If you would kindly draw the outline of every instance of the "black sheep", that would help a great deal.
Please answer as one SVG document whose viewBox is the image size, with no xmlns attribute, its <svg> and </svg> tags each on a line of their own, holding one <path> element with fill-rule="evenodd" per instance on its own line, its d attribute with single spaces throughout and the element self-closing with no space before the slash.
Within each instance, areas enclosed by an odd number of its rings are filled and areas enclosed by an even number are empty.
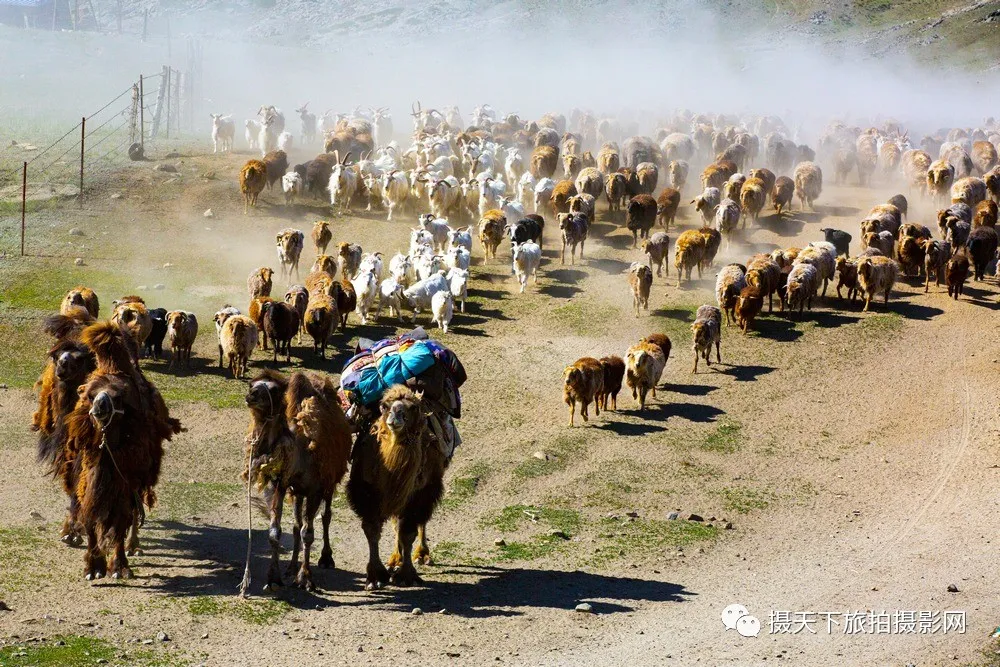
<svg viewBox="0 0 1000 667">
<path fill-rule="evenodd" d="M 974 267 L 974 279 L 978 281 L 982 280 L 989 264 L 995 258 L 998 245 L 998 234 L 994 228 L 986 226 L 975 227 L 970 233 L 966 244 Z"/>
<path fill-rule="evenodd" d="M 144 342 L 143 351 L 143 357 L 151 357 L 154 361 L 158 361 L 163 353 L 162 344 L 167 331 L 166 310 L 162 308 L 148 310 L 152 321 L 152 327 L 149 335 Z"/>
<path fill-rule="evenodd" d="M 538 215 L 532 214 L 521 219 L 506 228 L 511 241 L 512 252 L 514 245 L 530 241 L 537 243 L 542 247 L 542 238 L 544 226 L 544 220 Z"/>
<path fill-rule="evenodd" d="M 626 217 L 626 228 L 633 233 L 633 248 L 637 245 L 638 237 L 648 238 L 649 230 L 655 225 L 657 209 L 656 199 L 647 194 L 640 194 L 631 198 L 627 206 Z"/>
<path fill-rule="evenodd" d="M 290 363 L 290 347 L 291 341 L 299 330 L 299 316 L 297 311 L 290 305 L 284 302 L 274 301 L 267 301 L 262 306 L 262 319 L 263 329 L 267 336 L 272 340 L 274 349 L 274 361 L 277 362 L 279 352 L 283 352 L 286 357 L 286 363 Z"/>
<path fill-rule="evenodd" d="M 828 228 L 824 228 L 820 230 L 824 233 L 824 240 L 834 245 L 838 255 L 849 255 L 849 246 L 853 236 L 847 232 L 840 230 Z"/>
</svg>

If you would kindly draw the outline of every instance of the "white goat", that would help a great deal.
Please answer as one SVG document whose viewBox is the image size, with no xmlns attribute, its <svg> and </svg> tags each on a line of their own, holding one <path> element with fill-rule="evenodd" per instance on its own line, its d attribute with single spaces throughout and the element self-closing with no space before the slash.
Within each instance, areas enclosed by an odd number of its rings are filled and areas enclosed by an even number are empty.
<svg viewBox="0 0 1000 667">
<path fill-rule="evenodd" d="M 383 307 L 388 307 L 390 318 L 394 315 L 400 320 L 402 320 L 402 315 L 401 308 L 403 300 L 404 285 L 399 282 L 395 276 L 390 276 L 381 282 L 379 288 L 379 300 L 375 315 L 376 321 L 379 317 Z"/>
<path fill-rule="evenodd" d="M 502 180 L 498 180 L 487 177 L 480 183 L 479 192 L 479 216 L 482 217 L 489 210 L 499 208 L 499 199 L 505 195 L 506 187 Z"/>
<path fill-rule="evenodd" d="M 383 202 L 388 211 L 387 221 L 391 221 L 395 210 L 403 207 L 406 203 L 409 197 L 409 189 L 405 173 L 394 169 L 383 174 L 381 183 Z"/>
<path fill-rule="evenodd" d="M 505 217 L 508 221 L 515 222 L 521 220 L 525 215 L 525 211 L 523 205 L 518 201 L 504 197 L 501 197 L 499 201 L 499 208 L 503 213 Z"/>
<path fill-rule="evenodd" d="M 363 255 L 357 272 L 362 273 L 369 271 L 373 273 L 377 281 L 381 282 L 383 278 L 383 264 L 381 251 L 376 253 Z"/>
<path fill-rule="evenodd" d="M 333 167 L 328 186 L 330 194 L 331 207 L 336 208 L 339 200 L 341 210 L 349 211 L 352 199 L 357 187 L 357 173 L 352 166 L 348 166 L 343 163 L 350 157 L 350 152 Z M 340 156 L 335 151 L 335 156 Z"/>
<path fill-rule="evenodd" d="M 230 152 L 233 147 L 233 142 L 235 134 L 235 124 L 230 115 L 211 114 L 212 120 L 212 131 L 213 153 L 224 152 Z"/>
<path fill-rule="evenodd" d="M 433 253 L 433 245 L 434 239 L 430 232 L 424 229 L 411 228 L 409 254 L 411 256 L 415 256 L 420 252 L 422 247 L 428 247 Z"/>
<path fill-rule="evenodd" d="M 431 234 L 435 251 L 443 251 L 447 249 L 450 235 L 452 230 L 447 221 L 440 218 L 436 218 L 431 214 L 424 214 L 419 217 L 419 222 L 422 228 Z"/>
<path fill-rule="evenodd" d="M 292 133 L 286 131 L 279 134 L 277 141 L 277 148 L 286 152 L 286 153 L 291 151 L 294 142 Z"/>
<path fill-rule="evenodd" d="M 518 149 L 511 149 L 507 156 L 505 164 L 505 172 L 509 183 L 518 183 L 525 170 L 523 159 Z"/>
<path fill-rule="evenodd" d="M 439 291 L 432 296 L 431 303 L 433 316 L 432 321 L 438 324 L 443 333 L 447 333 L 449 325 L 453 316 L 454 308 L 454 298 L 450 291 Z"/>
<path fill-rule="evenodd" d="M 293 172 L 288 172 L 282 176 L 282 188 L 285 198 L 286 205 L 290 204 L 296 196 L 301 196 L 304 185 L 300 174 Z"/>
<path fill-rule="evenodd" d="M 250 149 L 258 148 L 258 140 L 261 129 L 261 123 L 255 120 L 247 119 L 245 122 L 245 138 Z"/>
<path fill-rule="evenodd" d="M 537 182 L 534 176 L 528 171 L 523 173 L 518 182 L 518 199 L 525 210 L 534 204 L 534 195 Z"/>
<path fill-rule="evenodd" d="M 468 286 L 469 270 L 460 268 L 452 268 L 447 274 L 446 279 L 448 280 L 451 293 L 455 300 L 460 302 L 460 312 L 465 313 L 465 304 L 468 294 Z"/>
<path fill-rule="evenodd" d="M 537 270 L 539 266 L 541 258 L 541 249 L 536 243 L 529 241 L 522 243 L 513 245 L 513 265 L 514 271 L 520 284 L 520 292 L 524 293 L 529 277 L 533 278 L 534 283 L 537 284 Z"/>
<path fill-rule="evenodd" d="M 414 314 L 414 321 L 421 310 L 431 308 L 433 295 L 438 292 L 449 291 L 449 285 L 445 277 L 445 272 L 440 270 L 404 290 L 403 295 Z"/>
<path fill-rule="evenodd" d="M 431 277 L 436 273 L 444 269 L 444 258 L 440 255 L 435 254 L 429 246 L 425 246 L 416 256 L 414 263 L 415 271 L 417 275 L 418 281 L 425 280 Z"/>
<path fill-rule="evenodd" d="M 446 218 L 449 212 L 453 210 L 458 202 L 461 195 L 461 191 L 457 179 L 453 176 L 449 176 L 443 179 L 428 181 L 427 186 L 427 194 L 430 201 L 430 207 L 434 216 L 438 218 Z"/>
<path fill-rule="evenodd" d="M 556 184 L 554 180 L 550 178 L 542 178 L 536 183 L 534 198 L 534 212 L 543 216 L 545 211 L 549 210 L 549 204 L 551 196 Z"/>
<path fill-rule="evenodd" d="M 258 135 L 258 147 L 263 157 L 267 153 L 276 149 L 278 133 L 274 126 L 274 117 L 268 117 L 263 120 Z"/>
<path fill-rule="evenodd" d="M 472 248 L 472 231 L 473 227 L 471 225 L 464 228 L 448 231 L 448 248 L 463 247 L 471 252 Z"/>
<path fill-rule="evenodd" d="M 416 282 L 416 274 L 413 262 L 410 256 L 399 252 L 390 260 L 389 267 L 390 276 L 405 288 Z"/>
<path fill-rule="evenodd" d="M 471 263 L 471 252 L 466 248 L 459 246 L 450 249 L 444 257 L 445 267 L 452 268 L 468 269 Z"/>
<path fill-rule="evenodd" d="M 373 270 L 361 271 L 350 281 L 356 293 L 357 299 L 356 311 L 363 325 L 368 323 L 368 315 L 371 310 L 378 292 L 378 284 Z"/>
</svg>

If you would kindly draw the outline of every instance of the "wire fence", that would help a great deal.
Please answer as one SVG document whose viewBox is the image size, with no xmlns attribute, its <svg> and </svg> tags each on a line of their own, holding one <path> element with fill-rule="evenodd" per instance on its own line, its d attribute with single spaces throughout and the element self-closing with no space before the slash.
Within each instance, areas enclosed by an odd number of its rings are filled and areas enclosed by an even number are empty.
<svg viewBox="0 0 1000 667">
<path fill-rule="evenodd" d="M 42 248 L 33 248 L 31 231 L 35 220 L 42 221 L 60 207 L 73 206 L 84 207 L 89 198 L 111 186 L 115 176 L 130 162 L 144 161 L 157 142 L 173 137 L 180 138 L 186 128 L 193 127 L 196 108 L 196 83 L 200 72 L 182 72 L 165 65 L 161 72 L 140 75 L 139 79 L 95 111 L 86 116 L 47 146 L 39 147 L 16 141 L 0 148 L 0 253 L 25 255 L 39 253 Z"/>
</svg>

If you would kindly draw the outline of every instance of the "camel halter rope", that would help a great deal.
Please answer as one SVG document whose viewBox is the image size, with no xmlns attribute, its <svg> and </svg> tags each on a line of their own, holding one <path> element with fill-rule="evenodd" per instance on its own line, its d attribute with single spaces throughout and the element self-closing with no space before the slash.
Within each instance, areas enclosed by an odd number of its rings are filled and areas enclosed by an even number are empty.
<svg viewBox="0 0 1000 667">
<path fill-rule="evenodd" d="M 100 448 L 108 453 L 110 459 L 116 471 L 123 481 L 129 482 L 122 472 L 110 447 L 107 446 L 106 435 L 108 427 L 117 415 L 124 415 L 125 411 L 116 407 L 111 399 L 112 407 L 112 412 L 103 420 L 95 414 L 96 405 L 92 406 L 89 412 L 89 416 L 101 430 L 101 441 Z M 141 505 L 142 501 L 137 491 L 133 491 L 133 499 L 137 510 L 140 514 L 140 525 L 144 524 L 144 519 L 145 515 Z"/>
<path fill-rule="evenodd" d="M 272 416 L 266 419 L 258 432 L 247 436 L 246 442 L 251 446 L 248 456 L 247 483 L 246 487 L 248 516 L 248 533 L 245 569 L 243 577 L 239 587 L 239 597 L 248 598 L 251 581 L 252 537 L 252 471 L 255 451 L 257 446 L 263 438 L 267 424 L 278 416 L 274 413 L 274 406 L 270 391 L 268 391 L 268 395 Z"/>
</svg>

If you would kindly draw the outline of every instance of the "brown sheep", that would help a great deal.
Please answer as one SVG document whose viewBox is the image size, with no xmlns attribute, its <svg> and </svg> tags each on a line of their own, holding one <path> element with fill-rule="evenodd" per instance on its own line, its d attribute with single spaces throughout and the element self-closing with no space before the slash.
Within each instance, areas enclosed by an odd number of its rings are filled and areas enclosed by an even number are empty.
<svg viewBox="0 0 1000 667">
<path fill-rule="evenodd" d="M 267 297 L 271 295 L 273 284 L 273 270 L 268 267 L 260 267 L 251 273 L 247 280 L 247 285 L 249 296 L 251 300 L 263 296 Z"/>
<path fill-rule="evenodd" d="M 581 163 L 582 169 L 593 168 L 597 169 L 597 162 L 591 151 L 584 151 L 581 158 Z"/>
<path fill-rule="evenodd" d="M 905 196 L 901 194 L 896 194 L 888 199 L 887 204 L 894 206 L 899 210 L 901 216 L 905 218 L 908 214 L 908 202 Z"/>
<path fill-rule="evenodd" d="M 341 242 L 338 247 L 338 255 L 340 259 L 340 264 L 342 280 L 350 280 L 356 275 L 360 266 L 363 253 L 362 247 L 356 244 L 352 244 L 345 242 Z"/>
<path fill-rule="evenodd" d="M 1000 203 L 1000 165 L 992 169 L 984 175 L 983 179 L 992 200 Z"/>
<path fill-rule="evenodd" d="M 656 189 L 658 181 L 658 169 L 656 165 L 650 162 L 644 162 L 637 165 L 636 170 L 636 174 L 638 181 L 639 192 L 645 194 L 652 194 Z"/>
<path fill-rule="evenodd" d="M 721 354 L 720 350 L 721 340 L 721 325 L 722 315 L 719 308 L 709 305 L 702 305 L 697 310 L 695 320 L 691 326 L 693 337 L 694 364 L 692 373 L 697 373 L 699 355 L 711 366 L 710 355 L 711 349 L 714 343 L 718 363 L 721 363 Z"/>
<path fill-rule="evenodd" d="M 917 275 L 923 272 L 925 263 L 924 237 L 911 233 L 907 233 L 914 225 L 904 225 L 898 242 L 896 246 L 896 256 L 903 274 L 909 276 Z"/>
<path fill-rule="evenodd" d="M 921 193 L 925 192 L 927 185 L 927 172 L 930 167 L 932 160 L 929 154 L 922 150 L 908 150 L 902 154 L 901 161 L 904 174 L 910 190 L 916 189 Z"/>
<path fill-rule="evenodd" d="M 987 199 L 988 193 L 985 183 L 982 179 L 975 177 L 966 177 L 958 180 L 952 185 L 951 192 L 951 199 L 952 203 L 963 203 L 974 209 L 979 203 Z"/>
<path fill-rule="evenodd" d="M 627 350 L 625 360 L 626 370 L 625 379 L 634 399 L 638 400 L 640 412 L 644 410 L 646 401 L 646 396 L 651 392 L 654 399 L 656 398 L 656 386 L 659 382 L 666 362 L 666 358 L 661 348 L 657 345 L 649 342 L 642 341 Z"/>
<path fill-rule="evenodd" d="M 724 170 L 715 164 L 709 164 L 703 171 L 701 175 L 701 182 L 704 189 L 711 188 L 718 188 L 721 190 L 729 177 Z"/>
<path fill-rule="evenodd" d="M 567 153 L 562 156 L 562 159 L 565 179 L 576 179 L 582 167 L 580 156 L 572 153 Z"/>
<path fill-rule="evenodd" d="M 175 363 L 183 364 L 190 369 L 191 350 L 198 332 L 198 323 L 195 314 L 187 311 L 172 311 L 167 313 L 166 319 L 167 323 L 167 336 L 171 346 L 172 355 L 169 367 L 173 367 Z"/>
<path fill-rule="evenodd" d="M 750 170 L 748 175 L 750 179 L 757 179 L 762 180 L 765 194 L 769 196 L 773 191 L 776 181 L 776 176 L 771 170 L 764 168 L 755 168 Z"/>
<path fill-rule="evenodd" d="M 127 296 L 114 302 L 114 309 L 111 320 L 125 327 L 140 347 L 152 331 L 152 318 L 143 300 L 136 296 Z"/>
<path fill-rule="evenodd" d="M 839 185 L 845 182 L 852 169 L 857 166 L 857 155 L 856 150 L 852 147 L 844 147 L 837 150 L 834 155 L 834 183 Z"/>
<path fill-rule="evenodd" d="M 558 164 L 559 152 L 558 148 L 550 146 L 539 146 L 534 149 L 531 156 L 529 169 L 531 174 L 537 180 L 544 178 L 550 178 L 555 174 Z"/>
<path fill-rule="evenodd" d="M 283 176 L 288 170 L 289 163 L 285 151 L 281 150 L 276 150 L 269 152 L 263 156 L 262 161 L 265 165 L 267 177 L 267 186 L 270 191 L 274 183 L 281 180 Z"/>
<path fill-rule="evenodd" d="M 288 571 L 295 574 L 295 585 L 309 591 L 314 590 L 310 561 L 315 516 L 322 505 L 323 547 L 317 564 L 322 568 L 335 567 L 329 535 L 332 499 L 337 485 L 346 473 L 352 445 L 351 428 L 340 405 L 335 387 L 329 378 L 315 373 L 297 372 L 289 376 L 266 370 L 252 381 L 246 397 L 251 416 L 247 437 L 246 460 L 250 474 L 248 483 L 255 483 L 264 493 L 270 516 L 269 538 L 271 554 L 265 590 L 283 585 L 279 564 L 282 509 L 288 494 L 294 502 L 293 548 Z"/>
<path fill-rule="evenodd" d="M 564 264 L 566 247 L 569 246 L 571 251 L 571 264 L 575 264 L 576 245 L 580 244 L 580 257 L 583 258 L 585 242 L 587 238 L 589 229 L 587 218 L 584 214 L 577 214 L 563 213 L 558 216 L 559 226 L 562 238 L 561 263 Z"/>
<path fill-rule="evenodd" d="M 324 273 L 331 278 L 335 278 L 338 270 L 338 258 L 332 255 L 322 254 L 316 257 L 313 264 L 310 269 L 311 273 Z"/>
<path fill-rule="evenodd" d="M 973 227 L 983 226 L 996 227 L 998 220 L 998 205 L 995 201 L 987 199 L 977 204 L 974 210 Z"/>
<path fill-rule="evenodd" d="M 413 544 L 421 527 L 428 522 L 443 492 L 443 477 L 448 458 L 427 425 L 426 408 L 421 397 L 403 385 L 396 385 L 384 392 L 379 406 L 381 415 L 373 427 L 362 429 L 354 446 L 352 462 L 346 492 L 349 504 L 362 521 L 362 525 L 369 547 L 369 559 L 366 570 L 366 589 L 373 590 L 383 586 L 391 579 L 379 556 L 379 539 L 384 522 L 391 517 L 396 519 L 397 547 L 400 565 L 391 576 L 392 584 L 408 586 L 420 581 L 413 564 L 414 555 L 420 560 L 430 557 L 422 543 L 414 554 Z"/>
<path fill-rule="evenodd" d="M 480 220 L 478 230 L 480 242 L 484 249 L 485 259 L 496 258 L 496 251 L 505 236 L 504 230 L 506 226 L 506 218 L 500 209 L 491 209 L 486 211 Z"/>
<path fill-rule="evenodd" d="M 665 360 L 669 360 L 672 344 L 670 339 L 666 334 L 660 333 L 651 333 L 640 340 L 644 343 L 649 343 L 660 348 Z"/>
<path fill-rule="evenodd" d="M 603 144 L 599 152 L 597 158 L 597 168 L 604 174 L 611 174 L 617 172 L 621 166 L 619 153 L 616 145 L 610 144 Z"/>
<path fill-rule="evenodd" d="M 795 193 L 799 198 L 803 211 L 807 206 L 811 209 L 814 209 L 814 202 L 820 195 L 822 191 L 822 171 L 819 166 L 811 162 L 803 162 L 796 165 L 794 173 Z"/>
<path fill-rule="evenodd" d="M 974 165 L 979 174 L 984 175 L 997 165 L 1000 161 L 996 147 L 988 141 L 975 141 L 972 145 L 972 149 L 971 158 Z"/>
<path fill-rule="evenodd" d="M 671 187 L 679 191 L 683 190 L 686 183 L 689 171 L 689 167 L 688 162 L 681 160 L 673 160 L 668 165 L 669 182 Z"/>
<path fill-rule="evenodd" d="M 279 353 L 284 353 L 287 363 L 291 363 L 290 356 L 291 342 L 299 330 L 299 324 L 298 313 L 287 303 L 271 300 L 261 304 L 261 314 L 262 330 L 267 338 L 270 338 L 273 344 L 273 360 L 276 364 Z"/>
<path fill-rule="evenodd" d="M 569 203 L 569 213 L 582 213 L 586 216 L 590 225 L 594 225 L 596 214 L 596 202 L 593 196 L 586 194 L 579 194 L 570 198 Z"/>
<path fill-rule="evenodd" d="M 256 207 L 257 201 L 260 194 L 268 182 L 268 176 L 267 167 L 264 162 L 255 159 L 251 159 L 244 165 L 239 174 L 240 191 L 244 195 L 245 201 L 245 207 L 244 214 L 248 214 L 249 207 Z"/>
<path fill-rule="evenodd" d="M 303 285 L 292 285 L 284 296 L 284 301 L 293 307 L 299 316 L 300 327 L 298 333 L 298 342 L 301 343 L 302 332 L 304 329 L 304 316 L 308 306 L 309 298 L 309 292 Z"/>
<path fill-rule="evenodd" d="M 700 281 L 702 273 L 702 262 L 706 248 L 706 238 L 697 230 L 687 230 L 678 237 L 675 246 L 675 267 L 678 272 L 678 288 L 683 278 L 690 282 L 692 270 L 697 267 Z"/>
<path fill-rule="evenodd" d="M 749 217 L 754 223 L 758 222 L 759 216 L 765 205 L 768 191 L 763 180 L 756 178 L 750 178 L 744 184 L 741 190 L 739 203 L 743 214 L 743 227 L 746 228 L 747 220 Z"/>
<path fill-rule="evenodd" d="M 578 194 L 574 182 L 566 179 L 558 182 L 555 186 L 550 197 L 550 205 L 554 215 L 564 214 L 569 212 L 569 199 Z"/>
<path fill-rule="evenodd" d="M 252 299 L 249 305 L 247 315 L 254 323 L 258 330 L 259 334 L 257 338 L 258 345 L 264 350 L 269 350 L 267 333 L 263 326 L 263 318 L 264 304 L 274 300 L 268 296 L 262 296 Z"/>
<path fill-rule="evenodd" d="M 657 202 L 649 194 L 640 194 L 631 198 L 628 204 L 626 212 L 626 228 L 633 234 L 633 248 L 637 246 L 639 237 L 644 239 L 648 238 L 649 232 L 655 223 L 657 212 Z"/>
<path fill-rule="evenodd" d="M 769 312 L 773 312 L 773 296 L 779 286 L 782 270 L 772 257 L 766 254 L 758 254 L 751 257 L 747 264 L 746 281 L 747 285 L 758 288 L 762 297 L 767 296 L 769 305 Z"/>
<path fill-rule="evenodd" d="M 83 286 L 77 286 L 67 292 L 60 306 L 60 313 L 68 317 L 72 314 L 75 307 L 84 307 L 93 319 L 99 317 L 99 300 L 95 292 L 90 288 Z"/>
<path fill-rule="evenodd" d="M 301 230 L 287 228 L 280 231 L 276 236 L 276 248 L 283 276 L 287 276 L 290 281 L 293 270 L 298 279 L 299 273 L 299 262 L 304 244 L 304 235 Z"/>
<path fill-rule="evenodd" d="M 718 306 L 725 313 L 727 326 L 731 325 L 731 320 L 735 320 L 735 308 L 740 294 L 746 285 L 745 280 L 746 267 L 742 265 L 733 263 L 723 267 L 717 276 L 715 288 Z"/>
<path fill-rule="evenodd" d="M 748 285 L 742 289 L 736 302 L 735 311 L 736 321 L 742 333 L 746 334 L 750 328 L 752 328 L 757 315 L 761 312 L 763 305 L 763 298 L 760 291 L 757 287 Z"/>
<path fill-rule="evenodd" d="M 871 177 L 875 170 L 878 158 L 877 142 L 875 137 L 871 135 L 861 135 L 856 142 L 856 162 L 859 180 L 859 186 L 865 187 L 870 185 Z"/>
<path fill-rule="evenodd" d="M 700 265 L 702 269 L 708 269 L 712 267 L 715 258 L 721 246 L 722 236 L 720 231 L 712 227 L 705 226 L 696 231 L 705 238 L 705 250 Z"/>
<path fill-rule="evenodd" d="M 224 358 L 234 378 L 239 379 L 245 377 L 248 361 L 258 343 L 258 327 L 249 317 L 238 315 L 232 315 L 223 320 L 219 332 L 220 367 Z"/>
<path fill-rule="evenodd" d="M 357 295 L 354 287 L 350 281 L 345 279 L 338 283 L 333 283 L 332 287 L 333 293 L 330 295 L 335 299 L 337 306 L 337 310 L 340 316 L 340 321 L 341 331 L 346 330 L 347 322 L 349 314 L 357 308 Z"/>
<path fill-rule="evenodd" d="M 597 406 L 602 410 L 608 411 L 608 399 L 611 399 L 611 410 L 617 410 L 617 394 L 621 391 L 625 370 L 624 360 L 620 357 L 612 355 L 603 357 L 599 361 L 603 370 L 603 387 L 598 395 Z"/>
<path fill-rule="evenodd" d="M 605 179 L 604 190 L 609 206 L 609 211 L 620 211 L 624 202 L 628 196 L 626 177 L 618 172 L 607 174 Z"/>
<path fill-rule="evenodd" d="M 668 229 L 675 221 L 681 198 L 681 194 L 679 190 L 672 187 L 664 188 L 657 199 L 657 219 L 662 226 Z"/>
<path fill-rule="evenodd" d="M 847 298 L 853 306 L 853 304 L 858 293 L 857 274 L 857 260 L 842 255 L 837 258 L 836 264 L 838 277 L 837 292 L 839 300 L 844 298 L 841 292 L 842 287 L 847 289 Z"/>
<path fill-rule="evenodd" d="M 926 187 L 927 193 L 937 201 L 946 201 L 955 178 L 955 167 L 946 160 L 937 160 L 930 164 L 926 173 Z"/>
<path fill-rule="evenodd" d="M 628 274 L 628 280 L 633 296 L 633 303 L 636 317 L 638 317 L 640 308 L 641 307 L 648 312 L 649 308 L 649 297 L 653 279 L 651 269 L 646 265 L 639 263 L 633 263 L 630 267 Z"/>
<path fill-rule="evenodd" d="M 929 285 L 931 274 L 934 274 L 937 287 L 942 284 L 947 267 L 947 263 L 951 256 L 951 247 L 949 242 L 945 241 L 930 239 L 924 239 L 923 243 L 925 254 L 925 263 L 924 267 L 925 283 L 925 293 L 929 291 Z"/>
<path fill-rule="evenodd" d="M 604 191 L 604 179 L 602 175 L 596 168 L 590 167 L 585 167 L 578 173 L 575 183 L 578 194 L 587 194 L 593 196 L 595 200 L 599 198 Z"/>
<path fill-rule="evenodd" d="M 962 295 L 964 288 L 964 284 L 968 277 L 970 267 L 970 263 L 968 258 L 964 251 L 958 252 L 948 261 L 946 271 L 946 279 L 948 291 L 948 295 L 956 300 Z"/>
<path fill-rule="evenodd" d="M 580 406 L 580 413 L 586 423 L 588 420 L 588 407 L 591 402 L 595 402 L 595 414 L 599 416 L 601 407 L 599 398 L 603 391 L 604 368 L 599 360 L 585 356 L 563 370 L 564 386 L 563 393 L 564 401 L 569 407 L 569 427 L 574 426 L 574 413 L 578 402 Z"/>
<path fill-rule="evenodd" d="M 983 226 L 971 230 L 967 240 L 965 249 L 972 262 L 974 270 L 974 280 L 979 281 L 983 280 L 987 265 L 996 258 L 998 243 L 1000 243 L 997 232 L 993 227 Z"/>
<path fill-rule="evenodd" d="M 773 206 L 779 217 L 785 208 L 791 205 L 795 191 L 795 185 L 791 178 L 784 176 L 776 177 L 775 183 L 771 191 L 771 197 Z"/>
<path fill-rule="evenodd" d="M 657 232 L 644 242 L 642 250 L 648 257 L 650 270 L 655 264 L 657 277 L 660 277 L 664 275 L 669 276 L 669 262 L 668 257 L 670 240 L 667 234 L 663 232 Z"/>
<path fill-rule="evenodd" d="M 858 280 L 860 291 L 864 294 L 865 302 L 864 311 L 868 311 L 872 299 L 881 291 L 884 295 L 884 304 L 888 304 L 889 296 L 898 276 L 898 264 L 888 257 L 876 256 L 861 258 L 858 262 Z"/>
<path fill-rule="evenodd" d="M 335 300 L 326 294 L 317 294 L 309 298 L 307 307 L 303 317 L 304 327 L 314 342 L 314 354 L 318 352 L 324 360 L 328 340 L 339 321 L 339 314 Z"/>
<path fill-rule="evenodd" d="M 325 254 L 328 246 L 332 239 L 332 233 L 330 229 L 330 223 L 326 221 L 316 221 L 313 226 L 311 236 L 317 256 Z"/>
</svg>

